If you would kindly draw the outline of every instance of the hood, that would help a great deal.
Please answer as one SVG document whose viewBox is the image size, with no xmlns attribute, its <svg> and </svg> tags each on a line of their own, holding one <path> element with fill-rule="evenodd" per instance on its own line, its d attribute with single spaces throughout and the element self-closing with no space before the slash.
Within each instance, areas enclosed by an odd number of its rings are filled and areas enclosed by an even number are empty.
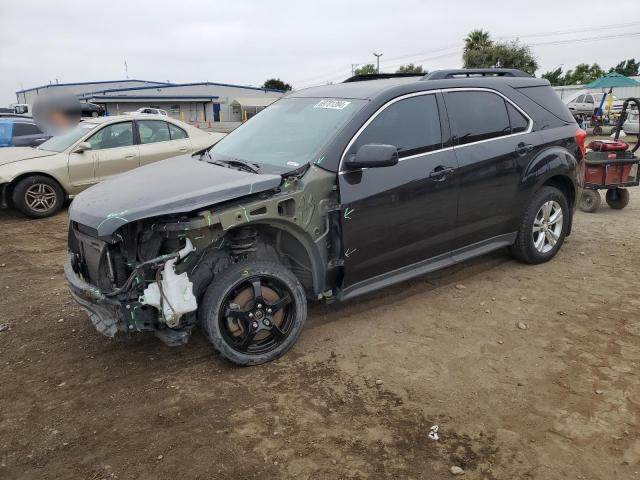
<svg viewBox="0 0 640 480">
<path fill-rule="evenodd" d="M 71 220 L 96 230 L 99 237 L 109 236 L 122 225 L 134 221 L 161 215 L 191 211 L 251 194 L 273 189 L 281 183 L 280 175 L 256 174 L 207 163 L 189 155 L 184 155 L 147 165 L 104 181 L 79 194 L 73 201 L 69 211 Z"/>
<path fill-rule="evenodd" d="M 37 149 L 29 147 L 8 147 L 4 148 L 0 148 L 0 166 L 18 161 L 31 159 L 34 158 L 50 156 L 58 154 L 58 152 L 55 152 Z"/>
</svg>

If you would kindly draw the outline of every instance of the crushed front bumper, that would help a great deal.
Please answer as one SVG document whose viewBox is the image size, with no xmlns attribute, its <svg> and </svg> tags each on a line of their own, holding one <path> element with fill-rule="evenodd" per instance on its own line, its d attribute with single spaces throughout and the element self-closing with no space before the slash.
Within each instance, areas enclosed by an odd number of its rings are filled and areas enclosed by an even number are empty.
<svg viewBox="0 0 640 480">
<path fill-rule="evenodd" d="M 83 280 L 76 272 L 73 265 L 74 259 L 74 255 L 69 253 L 66 261 L 64 267 L 65 276 L 69 285 L 70 292 L 73 298 L 87 313 L 92 323 L 96 329 L 105 336 L 112 337 L 119 331 L 128 331 L 130 326 L 124 305 L 120 301 L 105 296 L 99 289 Z"/>
</svg>

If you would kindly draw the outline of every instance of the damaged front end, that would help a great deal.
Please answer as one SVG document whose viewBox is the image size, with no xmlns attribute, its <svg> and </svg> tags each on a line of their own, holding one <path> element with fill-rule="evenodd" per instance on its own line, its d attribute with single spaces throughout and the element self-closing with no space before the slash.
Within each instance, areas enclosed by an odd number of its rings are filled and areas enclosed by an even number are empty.
<svg viewBox="0 0 640 480">
<path fill-rule="evenodd" d="M 309 298 L 330 298 L 333 292 L 326 287 L 335 284 L 340 269 L 334 259 L 341 252 L 336 231 L 338 225 L 333 207 L 336 203 L 335 175 L 316 167 L 305 170 L 304 178 L 290 176 L 284 179 L 267 177 L 261 185 L 252 174 L 209 165 L 217 175 L 242 175 L 253 183 L 230 182 L 228 188 L 235 189 L 229 194 L 220 187 L 222 201 L 204 206 L 202 189 L 194 194 L 178 192 L 173 196 L 156 188 L 154 193 L 136 191 L 135 202 L 116 198 L 108 204 L 103 200 L 108 192 L 106 182 L 90 189 L 76 198 L 70 208 L 69 251 L 65 272 L 73 298 L 87 313 L 98 332 L 110 337 L 119 332 L 152 331 L 169 346 L 185 345 L 198 319 L 198 306 L 215 277 L 231 264 L 250 258 L 273 261 L 282 264 L 298 278 Z M 244 195 L 233 199 L 237 191 Z M 146 185 L 138 180 L 137 185 Z"/>
<path fill-rule="evenodd" d="M 87 313 L 95 328 L 104 335 L 112 337 L 118 332 L 153 331 L 167 344 L 173 346 L 186 343 L 195 320 L 195 312 L 197 308 L 196 292 L 186 270 L 193 263 L 190 258 L 195 249 L 189 237 L 171 238 L 152 230 L 148 234 L 138 230 L 143 228 L 143 222 L 127 225 L 108 239 L 100 239 L 88 232 L 86 228 L 72 221 L 69 232 L 69 253 L 65 268 L 65 272 L 73 298 Z"/>
</svg>

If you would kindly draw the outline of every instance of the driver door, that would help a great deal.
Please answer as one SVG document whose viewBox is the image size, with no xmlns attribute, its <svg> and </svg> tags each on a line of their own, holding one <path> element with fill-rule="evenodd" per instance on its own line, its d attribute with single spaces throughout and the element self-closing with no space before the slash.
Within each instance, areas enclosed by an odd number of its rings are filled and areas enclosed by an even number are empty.
<svg viewBox="0 0 640 480">
<path fill-rule="evenodd" d="M 368 285 L 399 277 L 433 261 L 448 259 L 453 243 L 456 224 L 458 190 L 456 174 L 457 162 L 453 149 L 444 147 L 449 142 L 449 130 L 440 94 L 426 92 L 401 97 L 388 103 L 374 114 L 356 136 L 345 153 L 345 157 L 354 154 L 360 146 L 373 143 L 395 145 L 399 152 L 399 163 L 393 166 L 339 172 L 344 259 L 343 295 L 350 296 L 348 291 L 361 293 Z"/>
<path fill-rule="evenodd" d="M 97 183 L 109 177 L 132 169 L 140 166 L 138 147 L 134 142 L 133 125 L 132 121 L 126 121 L 108 125 L 101 129 L 86 140 L 92 147 L 90 152 L 94 159 L 95 171 L 94 183 Z"/>
</svg>

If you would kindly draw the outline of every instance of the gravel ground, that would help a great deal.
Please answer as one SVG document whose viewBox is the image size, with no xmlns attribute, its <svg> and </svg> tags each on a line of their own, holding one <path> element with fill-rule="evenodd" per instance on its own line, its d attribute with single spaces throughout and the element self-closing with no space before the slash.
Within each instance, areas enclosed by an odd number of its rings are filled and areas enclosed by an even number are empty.
<svg viewBox="0 0 640 480">
<path fill-rule="evenodd" d="M 219 358 L 199 332 L 186 347 L 170 349 L 150 334 L 108 339 L 95 332 L 84 313 L 70 300 L 63 276 L 67 213 L 42 221 L 28 221 L 9 211 L 0 214 L 0 479 L 254 479 L 273 478 L 296 479 L 438 479 L 452 478 L 451 467 L 463 468 L 466 479 L 640 479 L 640 323 L 638 285 L 640 262 L 640 190 L 632 189 L 630 206 L 619 212 L 604 206 L 595 214 L 577 213 L 573 234 L 553 262 L 537 266 L 519 264 L 503 251 L 340 305 L 313 305 L 302 339 L 284 359 L 260 367 L 237 368 Z M 429 438 L 430 427 L 438 425 L 439 440 Z"/>
</svg>

